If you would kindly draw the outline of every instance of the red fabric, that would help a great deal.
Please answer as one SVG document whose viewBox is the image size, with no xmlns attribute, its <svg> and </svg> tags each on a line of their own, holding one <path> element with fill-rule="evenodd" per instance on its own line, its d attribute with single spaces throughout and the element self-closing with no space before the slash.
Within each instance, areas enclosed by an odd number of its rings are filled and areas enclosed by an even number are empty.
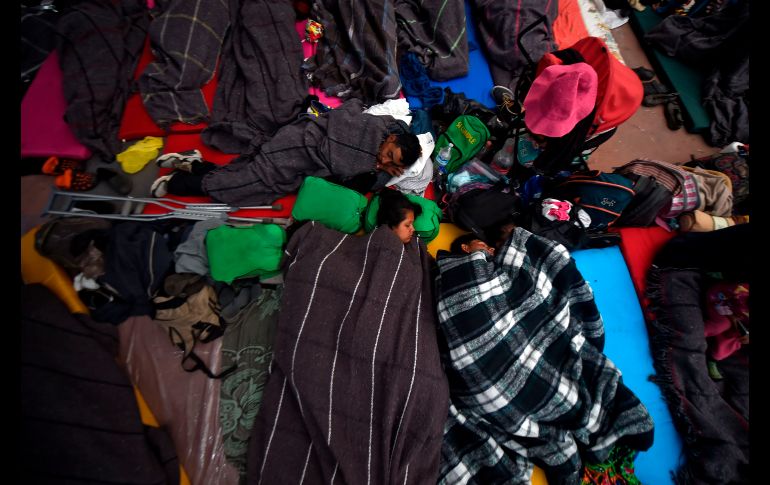
<svg viewBox="0 0 770 485">
<path fill-rule="evenodd" d="M 123 115 L 119 132 L 119 138 L 126 140 L 138 139 L 148 136 L 162 136 L 166 134 L 150 117 L 143 104 L 139 93 L 135 93 L 128 98 Z M 150 48 L 150 40 L 148 35 L 133 78 L 137 81 L 148 65 L 155 60 Z M 170 125 L 169 133 L 200 133 L 208 124 L 200 123 L 192 125 L 178 122 Z M 217 75 L 201 88 L 208 107 L 212 107 L 217 84 Z"/>
<path fill-rule="evenodd" d="M 423 195 L 424 198 L 431 200 L 436 201 L 435 196 L 435 192 L 434 187 L 431 180 L 428 185 Z"/>
<path fill-rule="evenodd" d="M 555 42 L 559 49 L 572 45 L 581 39 L 590 36 L 586 28 L 580 8 L 577 0 L 559 0 L 558 11 L 558 15 L 553 24 L 553 31 Z"/>
<path fill-rule="evenodd" d="M 642 228 L 619 228 L 615 230 L 621 234 L 620 248 L 627 265 L 642 308 L 646 311 L 649 301 L 644 295 L 646 288 L 646 275 L 653 262 L 655 255 L 667 242 L 677 234 L 676 232 L 668 232 L 658 226 Z"/>
<path fill-rule="evenodd" d="M 27 91 L 21 103 L 21 157 L 42 157 L 57 156 L 64 158 L 83 160 L 90 158 L 91 152 L 87 147 L 80 143 L 64 120 L 67 105 L 64 95 L 62 81 L 62 75 L 56 50 L 53 50 L 41 66 L 38 72 Z"/>
<path fill-rule="evenodd" d="M 223 153 L 217 150 L 208 147 L 201 142 L 200 134 L 183 134 L 169 135 L 163 149 L 163 153 L 176 153 L 197 148 L 201 153 L 204 160 L 220 165 L 227 165 L 236 155 Z M 279 199 L 274 203 L 282 205 L 282 209 L 277 211 L 271 210 L 241 210 L 230 214 L 239 217 L 270 217 L 287 218 L 291 216 L 291 212 L 296 198 L 296 193 Z M 199 197 L 167 195 L 166 198 L 187 202 L 212 203 L 211 197 Z M 142 213 L 149 214 L 160 214 L 169 212 L 159 207 L 148 203 Z M 172 169 L 159 169 L 158 176 L 164 175 L 172 171 Z"/>
</svg>

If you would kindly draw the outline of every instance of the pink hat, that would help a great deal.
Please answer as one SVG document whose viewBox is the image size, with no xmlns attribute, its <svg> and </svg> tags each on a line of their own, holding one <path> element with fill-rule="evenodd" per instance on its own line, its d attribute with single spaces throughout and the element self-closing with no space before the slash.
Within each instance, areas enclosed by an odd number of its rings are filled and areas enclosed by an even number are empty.
<svg viewBox="0 0 770 485">
<path fill-rule="evenodd" d="M 598 76 L 593 68 L 585 62 L 566 65 L 552 65 L 544 69 L 535 79 L 524 101 L 525 116 L 524 121 L 529 130 L 534 133 L 550 137 L 560 137 L 570 132 L 578 122 L 590 114 L 594 110 L 597 94 Z"/>
</svg>

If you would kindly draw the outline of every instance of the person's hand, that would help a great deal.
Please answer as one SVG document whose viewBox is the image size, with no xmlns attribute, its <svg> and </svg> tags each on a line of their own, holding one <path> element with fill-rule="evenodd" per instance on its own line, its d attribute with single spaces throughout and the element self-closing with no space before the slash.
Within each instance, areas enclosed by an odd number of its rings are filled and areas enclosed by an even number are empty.
<svg viewBox="0 0 770 485">
<path fill-rule="evenodd" d="M 394 165 L 386 165 L 380 167 L 382 171 L 386 172 L 388 174 L 392 177 L 397 177 L 403 174 L 405 170 L 401 167 Z"/>
</svg>

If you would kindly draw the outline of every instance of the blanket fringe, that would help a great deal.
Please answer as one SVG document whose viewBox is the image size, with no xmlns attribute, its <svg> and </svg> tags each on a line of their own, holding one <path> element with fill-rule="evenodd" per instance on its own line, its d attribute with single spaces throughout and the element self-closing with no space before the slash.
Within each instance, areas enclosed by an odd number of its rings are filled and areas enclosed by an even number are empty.
<svg viewBox="0 0 770 485">
<path fill-rule="evenodd" d="M 671 476 L 676 485 L 689 485 L 694 483 L 692 473 L 689 467 L 690 460 L 697 460 L 698 453 L 693 451 L 693 446 L 697 439 L 696 432 L 692 422 L 685 410 L 683 397 L 675 385 L 673 367 L 671 360 L 671 349 L 679 334 L 674 330 L 672 318 L 665 310 L 663 305 L 664 287 L 663 281 L 664 275 L 668 270 L 653 265 L 647 274 L 647 288 L 645 293 L 649 301 L 649 309 L 656 318 L 648 320 L 650 343 L 656 374 L 649 376 L 648 380 L 658 385 L 662 392 L 670 410 L 674 416 L 674 424 L 683 436 L 685 443 L 684 452 L 687 459 Z"/>
</svg>

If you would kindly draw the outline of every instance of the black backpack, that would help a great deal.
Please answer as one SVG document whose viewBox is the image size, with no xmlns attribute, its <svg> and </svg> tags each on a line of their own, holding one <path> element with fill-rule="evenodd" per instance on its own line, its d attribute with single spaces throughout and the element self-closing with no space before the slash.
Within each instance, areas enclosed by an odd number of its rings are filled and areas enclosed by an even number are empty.
<svg viewBox="0 0 770 485">
<path fill-rule="evenodd" d="M 508 219 L 518 217 L 520 213 L 521 203 L 520 199 L 512 189 L 506 184 L 501 182 L 488 189 L 474 189 L 462 194 L 450 203 L 448 209 L 449 218 L 458 226 L 472 232 L 485 241 L 491 241 L 490 229 Z"/>
<path fill-rule="evenodd" d="M 629 173 L 624 176 L 634 181 L 634 190 L 635 194 L 633 198 L 623 210 L 615 225 L 619 227 L 646 227 L 654 225 L 655 217 L 671 202 L 673 195 L 666 187 L 656 181 L 655 177 Z"/>
</svg>

